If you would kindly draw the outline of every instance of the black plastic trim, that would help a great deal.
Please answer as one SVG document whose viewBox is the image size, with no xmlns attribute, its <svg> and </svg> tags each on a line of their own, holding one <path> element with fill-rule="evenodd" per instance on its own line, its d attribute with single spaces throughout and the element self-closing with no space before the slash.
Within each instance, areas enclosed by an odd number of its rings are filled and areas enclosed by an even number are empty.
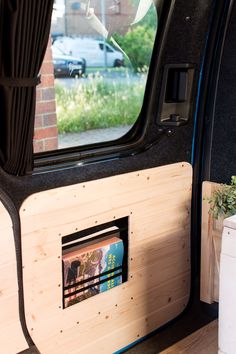
<svg viewBox="0 0 236 354">
<path fill-rule="evenodd" d="M 122 270 L 122 266 L 121 266 L 114 268 L 102 273 L 89 278 L 83 280 L 78 282 L 74 282 L 74 283 L 67 286 L 64 286 L 63 289 L 64 291 L 75 288 L 76 287 L 80 285 L 82 285 L 94 280 L 99 280 L 99 278 L 104 276 L 109 275 L 119 270 Z M 68 297 L 76 293 L 86 290 L 87 289 L 83 288 L 79 290 L 64 296 L 64 297 Z M 101 282 L 97 282 L 90 285 L 88 288 L 90 288 L 99 284 L 101 284 Z M 122 271 L 118 274 L 117 272 L 116 277 L 122 275 Z M 110 280 L 110 276 L 105 279 L 105 282 L 109 280 Z"/>
<path fill-rule="evenodd" d="M 213 64 L 212 66 L 210 82 L 208 92 L 208 96 L 206 102 L 206 110 L 205 114 L 206 118 L 205 125 L 204 150 L 204 160 L 202 170 L 202 180 L 210 180 L 211 168 L 211 158 L 213 138 L 213 132 L 215 116 L 216 99 L 217 97 L 220 72 L 225 42 L 226 37 L 232 13 L 233 6 L 235 2 L 234 0 L 225 1 L 225 6 L 226 6 L 222 20 L 220 32 L 218 38 L 216 45 Z"/>
<path fill-rule="evenodd" d="M 193 85 L 193 81 L 195 77 L 196 65 L 192 63 L 176 63 L 178 64 L 172 63 L 174 64 L 166 64 L 164 67 L 161 86 L 161 90 L 159 104 L 159 108 L 157 118 L 157 124 L 160 126 L 173 126 L 178 127 L 182 125 L 184 125 L 188 123 L 190 117 L 192 117 L 193 111 L 193 89 L 192 91 Z M 164 105 L 167 105 L 171 103 L 175 103 L 177 107 L 180 102 L 170 102 L 166 101 L 166 93 L 169 71 L 172 69 L 185 69 L 186 71 L 191 70 L 193 70 L 193 76 L 190 89 L 189 102 L 187 102 L 187 97 L 186 99 L 186 103 L 188 103 L 189 107 L 188 116 L 186 117 L 180 117 L 180 119 L 178 122 L 174 122 L 169 119 L 163 119 L 164 117 L 162 116 Z M 182 101 L 181 104 L 183 103 Z M 185 124 L 180 124 L 183 123 Z"/>
<path fill-rule="evenodd" d="M 65 299 L 71 296 L 76 295 L 79 293 L 87 290 L 90 289 L 95 286 L 106 283 L 106 282 L 116 278 L 123 275 L 122 271 L 113 275 L 87 286 L 81 289 L 79 289 L 64 295 L 63 298 Z M 64 288 L 64 290 L 65 290 L 69 289 L 78 285 L 81 285 L 89 281 L 95 280 L 97 278 L 95 277 L 91 278 L 86 279 L 82 284 L 82 282 L 73 284 L 70 288 Z M 101 275 L 101 277 L 107 274 L 103 273 L 99 275 L 97 277 L 98 279 Z M 112 275 L 113 274 L 115 270 L 112 269 L 111 271 L 107 272 L 109 274 L 112 270 Z"/>
<path fill-rule="evenodd" d="M 40 354 L 40 353 L 36 347 L 35 346 L 31 346 L 31 347 L 25 350 L 18 353 L 16 354 Z"/>
</svg>

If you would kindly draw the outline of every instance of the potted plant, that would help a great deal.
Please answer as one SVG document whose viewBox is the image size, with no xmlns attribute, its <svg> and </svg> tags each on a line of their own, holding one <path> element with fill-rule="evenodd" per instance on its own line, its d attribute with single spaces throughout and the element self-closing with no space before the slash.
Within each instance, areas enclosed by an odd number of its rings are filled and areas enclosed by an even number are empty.
<svg viewBox="0 0 236 354">
<path fill-rule="evenodd" d="M 210 199 L 209 198 L 209 202 L 211 205 L 210 212 L 212 215 L 214 219 L 225 218 L 236 214 L 236 176 L 232 176 L 230 185 L 222 184 L 221 183 L 220 188 L 214 191 Z"/>
<path fill-rule="evenodd" d="M 236 176 L 232 176 L 230 185 L 213 183 L 214 182 L 205 182 L 203 189 L 203 193 L 205 194 L 202 212 L 203 210 L 202 219 L 202 232 L 201 265 L 201 300 L 208 303 L 212 303 L 219 300 L 219 282 L 220 258 L 222 243 L 222 239 L 223 223 L 224 219 L 235 214 L 236 214 Z"/>
<path fill-rule="evenodd" d="M 212 192 L 211 196 L 208 200 L 210 204 L 210 208 L 209 212 L 213 219 L 213 228 L 221 233 L 222 233 L 223 229 L 223 222 L 225 218 L 232 216 L 236 214 L 236 176 L 231 176 L 231 182 L 229 185 L 225 184 L 220 184 L 218 188 Z"/>
</svg>

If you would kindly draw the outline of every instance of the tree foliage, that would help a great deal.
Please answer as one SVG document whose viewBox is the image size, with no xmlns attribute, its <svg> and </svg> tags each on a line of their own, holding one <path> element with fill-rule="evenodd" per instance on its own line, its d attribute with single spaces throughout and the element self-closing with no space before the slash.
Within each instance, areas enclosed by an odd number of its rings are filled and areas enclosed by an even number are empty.
<svg viewBox="0 0 236 354">
<path fill-rule="evenodd" d="M 156 9 L 154 5 L 152 5 L 145 17 L 137 24 L 130 27 L 128 31 L 124 36 L 120 34 L 116 33 L 112 36 L 126 54 L 130 60 L 132 66 L 135 71 L 143 71 L 147 70 L 150 64 L 154 43 L 157 27 L 157 14 Z M 139 0 L 130 0 L 135 8 L 138 8 Z"/>
<path fill-rule="evenodd" d="M 212 214 L 215 219 L 218 219 L 219 216 L 224 216 L 226 217 L 231 216 L 236 214 L 236 176 L 232 176 L 230 185 L 222 184 L 219 189 L 214 192 L 212 197 L 209 201 L 211 204 L 211 208 L 210 210 Z"/>
<path fill-rule="evenodd" d="M 156 30 L 157 26 L 158 18 L 157 14 L 157 10 L 154 4 L 153 4 L 146 15 L 139 23 L 139 25 L 145 26 L 153 29 Z M 132 5 L 137 9 L 139 4 L 140 0 L 130 0 Z"/>
<path fill-rule="evenodd" d="M 114 34 L 114 38 L 129 58 L 133 67 L 135 71 L 141 71 L 145 70 L 149 67 L 151 59 L 155 37 L 155 30 L 146 26 L 138 25 L 128 31 L 124 37 L 118 34 Z"/>
</svg>

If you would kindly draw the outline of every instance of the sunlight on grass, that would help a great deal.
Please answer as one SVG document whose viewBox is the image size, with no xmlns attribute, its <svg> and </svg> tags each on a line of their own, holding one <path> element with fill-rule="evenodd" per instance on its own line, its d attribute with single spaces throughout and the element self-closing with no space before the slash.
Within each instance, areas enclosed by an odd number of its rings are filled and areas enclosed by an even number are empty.
<svg viewBox="0 0 236 354">
<path fill-rule="evenodd" d="M 115 80 L 108 82 L 104 80 L 103 76 L 98 74 L 88 77 L 88 82 L 82 82 L 70 89 L 64 87 L 56 82 L 56 96 L 58 124 L 59 133 L 77 132 L 81 132 L 93 129 L 97 129 L 128 125 L 134 124 L 138 117 L 142 105 L 146 80 L 142 75 L 136 76 L 135 80 L 127 76 L 126 80 L 118 82 Z"/>
</svg>

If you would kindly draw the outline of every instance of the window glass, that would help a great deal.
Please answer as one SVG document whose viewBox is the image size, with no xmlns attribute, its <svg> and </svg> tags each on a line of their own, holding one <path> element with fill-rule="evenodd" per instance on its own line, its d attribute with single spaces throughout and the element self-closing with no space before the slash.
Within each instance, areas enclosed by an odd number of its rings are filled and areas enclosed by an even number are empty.
<svg viewBox="0 0 236 354">
<path fill-rule="evenodd" d="M 37 89 L 36 117 L 35 124 L 34 151 L 39 152 L 115 140 L 127 133 L 138 118 L 142 106 L 147 76 L 157 29 L 157 21 L 156 0 L 90 0 L 86 1 L 66 0 L 55 0 L 51 31 L 51 37 L 41 71 L 41 84 Z"/>
<path fill-rule="evenodd" d="M 114 49 L 110 47 L 107 45 L 106 46 L 106 51 L 109 52 L 114 52 Z M 101 50 L 104 50 L 104 44 L 103 43 L 99 43 L 99 46 Z"/>
</svg>

